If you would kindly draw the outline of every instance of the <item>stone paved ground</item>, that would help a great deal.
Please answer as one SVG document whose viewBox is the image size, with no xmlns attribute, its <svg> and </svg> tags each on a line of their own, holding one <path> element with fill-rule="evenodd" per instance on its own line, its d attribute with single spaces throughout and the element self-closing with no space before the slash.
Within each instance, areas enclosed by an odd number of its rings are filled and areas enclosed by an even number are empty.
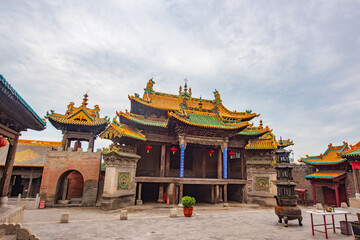
<svg viewBox="0 0 360 240">
<path fill-rule="evenodd" d="M 96 208 L 55 208 L 32 210 L 25 210 L 24 225 L 30 227 L 35 234 L 42 240 L 51 239 L 101 239 L 128 240 L 132 239 L 147 240 L 159 239 L 163 240 L 172 239 L 180 240 L 185 239 L 223 240 L 240 239 L 248 240 L 257 239 L 285 239 L 289 240 L 318 239 L 325 239 L 325 235 L 320 233 L 311 234 L 310 217 L 305 211 L 313 208 L 303 208 L 303 227 L 299 227 L 296 221 L 291 221 L 288 228 L 277 222 L 277 218 L 273 209 L 267 208 L 250 208 L 246 207 L 222 208 L 218 206 L 199 206 L 195 208 L 195 216 L 188 218 L 183 217 L 179 208 L 177 218 L 169 218 L 169 208 L 162 208 L 146 207 L 138 208 L 134 207 L 129 209 L 128 220 L 122 221 L 119 220 L 119 211 L 108 212 L 104 212 Z M 329 239 L 354 239 L 353 236 L 348 236 L 340 234 L 340 229 L 335 233 L 329 230 Z M 61 212 L 70 212 L 70 218 L 69 223 L 59 223 Z M 360 209 L 348 208 L 353 214 L 349 215 L 348 219 L 352 221 L 358 219 L 354 213 L 360 212 Z M 335 220 L 337 224 L 344 218 L 336 215 Z M 316 216 L 316 222 L 321 223 L 321 218 Z"/>
</svg>

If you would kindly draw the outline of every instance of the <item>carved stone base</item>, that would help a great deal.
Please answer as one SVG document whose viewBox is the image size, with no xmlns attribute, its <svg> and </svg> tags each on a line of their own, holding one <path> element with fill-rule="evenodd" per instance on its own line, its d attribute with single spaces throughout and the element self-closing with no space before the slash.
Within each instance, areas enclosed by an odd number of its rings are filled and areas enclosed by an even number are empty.
<svg viewBox="0 0 360 240">
<path fill-rule="evenodd" d="M 103 196 L 101 202 L 101 209 L 106 211 L 111 210 L 122 208 L 136 204 L 135 203 L 135 194 L 130 194 L 132 195 L 114 196 Z"/>
<path fill-rule="evenodd" d="M 136 205 L 142 205 L 143 203 L 144 202 L 140 199 L 137 199 L 136 201 Z"/>
</svg>

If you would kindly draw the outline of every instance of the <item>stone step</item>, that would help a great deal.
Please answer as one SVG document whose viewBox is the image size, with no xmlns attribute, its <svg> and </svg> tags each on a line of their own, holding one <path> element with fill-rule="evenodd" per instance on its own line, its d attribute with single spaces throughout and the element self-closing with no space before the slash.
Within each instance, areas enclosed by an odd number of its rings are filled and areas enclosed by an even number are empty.
<svg viewBox="0 0 360 240">
<path fill-rule="evenodd" d="M 6 235 L 2 237 L 1 236 L 0 240 L 16 240 L 16 235 Z"/>
</svg>

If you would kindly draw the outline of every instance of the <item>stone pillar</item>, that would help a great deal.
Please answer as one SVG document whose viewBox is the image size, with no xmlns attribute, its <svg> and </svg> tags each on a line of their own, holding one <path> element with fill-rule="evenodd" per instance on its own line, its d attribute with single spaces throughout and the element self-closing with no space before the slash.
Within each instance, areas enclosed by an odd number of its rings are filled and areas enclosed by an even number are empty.
<svg viewBox="0 0 360 240">
<path fill-rule="evenodd" d="M 2 205 L 7 205 L 7 196 L 12 173 L 15 156 L 18 140 L 19 135 L 16 135 L 14 139 L 11 139 L 9 144 L 10 144 L 3 172 L 3 175 L 0 184 L 0 198 L 1 196 L 0 203 Z"/>
<path fill-rule="evenodd" d="M 136 201 L 136 205 L 142 205 L 143 202 L 141 198 L 142 192 L 142 183 L 138 183 L 138 195 Z"/>
<path fill-rule="evenodd" d="M 215 188 L 215 203 L 219 203 L 219 185 L 216 185 Z"/>
<path fill-rule="evenodd" d="M 69 183 L 69 179 L 67 178 L 65 178 L 63 182 L 63 186 L 61 187 L 63 187 L 62 191 L 62 195 L 61 200 L 65 200 L 67 199 L 68 187 Z"/>
<path fill-rule="evenodd" d="M 315 206 L 317 202 L 316 201 L 316 194 L 315 183 L 313 182 L 311 182 L 312 186 L 313 198 L 313 202 Z"/>
<path fill-rule="evenodd" d="M 176 204 L 177 196 L 176 191 L 177 193 L 177 188 L 174 183 L 170 183 L 167 188 L 167 196 L 169 199 L 169 204 Z"/>
<path fill-rule="evenodd" d="M 228 200 L 227 195 L 227 185 L 224 185 L 224 203 L 227 203 Z"/>
<path fill-rule="evenodd" d="M 158 198 L 157 202 L 159 203 L 163 203 L 163 196 L 164 190 L 164 186 L 165 185 L 161 184 L 159 186 L 159 191 Z"/>
<path fill-rule="evenodd" d="M 160 177 L 164 177 L 165 175 L 165 158 L 166 150 L 166 146 L 164 143 L 161 147 L 161 152 L 160 167 Z"/>
<path fill-rule="evenodd" d="M 179 187 L 179 203 L 180 205 L 183 195 L 183 184 L 180 184 Z"/>
<path fill-rule="evenodd" d="M 206 152 L 206 148 L 203 148 L 202 157 L 202 166 L 201 171 L 202 169 L 201 174 L 202 178 L 206 178 L 206 157 L 207 153 Z"/>
<path fill-rule="evenodd" d="M 221 148 L 219 148 L 218 151 L 218 155 L 217 168 L 218 172 L 217 170 L 217 175 L 218 179 L 221 179 L 222 177 L 222 157 Z"/>
</svg>

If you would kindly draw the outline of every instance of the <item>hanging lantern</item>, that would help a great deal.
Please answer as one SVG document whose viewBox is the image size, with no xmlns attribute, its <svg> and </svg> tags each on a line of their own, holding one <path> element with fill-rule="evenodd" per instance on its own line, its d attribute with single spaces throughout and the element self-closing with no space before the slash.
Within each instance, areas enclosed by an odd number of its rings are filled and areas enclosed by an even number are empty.
<svg viewBox="0 0 360 240">
<path fill-rule="evenodd" d="M 230 157 L 231 159 L 235 154 L 235 152 L 231 151 L 229 151 L 228 154 Z"/>
<path fill-rule="evenodd" d="M 213 149 L 209 149 L 208 152 L 211 158 L 212 155 L 215 151 Z"/>
<path fill-rule="evenodd" d="M 1 136 L 0 137 L 0 147 L 3 147 L 7 145 L 8 143 L 8 141 L 6 140 L 7 139 Z"/>
<path fill-rule="evenodd" d="M 174 155 L 178 149 L 174 146 L 173 145 L 170 149 L 170 150 Z"/>
<path fill-rule="evenodd" d="M 148 154 L 150 152 L 148 151 L 152 150 L 152 147 L 150 145 L 146 145 L 148 146 L 145 146 L 145 150 L 146 150 Z"/>
</svg>

